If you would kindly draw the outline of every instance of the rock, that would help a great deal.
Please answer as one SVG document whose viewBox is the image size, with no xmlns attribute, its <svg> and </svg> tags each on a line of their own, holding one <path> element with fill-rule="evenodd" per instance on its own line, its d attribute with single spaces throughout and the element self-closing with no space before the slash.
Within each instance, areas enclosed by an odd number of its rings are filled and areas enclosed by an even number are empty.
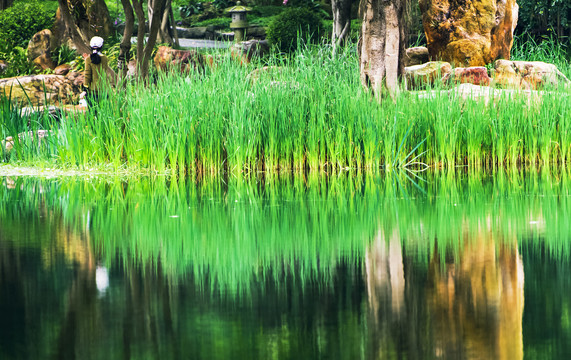
<svg viewBox="0 0 571 360">
<path fill-rule="evenodd" d="M 429 62 L 429 53 L 427 47 L 413 47 L 407 49 L 404 58 L 404 67 L 408 67 L 416 65 L 420 65 Z"/>
<path fill-rule="evenodd" d="M 66 75 L 72 70 L 71 65 L 67 64 L 63 64 L 58 66 L 54 69 L 54 74 L 57 75 Z"/>
<path fill-rule="evenodd" d="M 32 75 L 30 76 L 25 76 L 2 79 L 0 79 L 0 93 L 8 97 L 20 106 L 25 105 L 33 106 L 52 105 L 73 104 L 77 103 L 83 82 L 83 78 L 81 75 L 81 81 L 77 86 L 76 82 L 79 77 L 76 78 L 58 75 Z"/>
<path fill-rule="evenodd" d="M 452 70 L 452 68 L 450 64 L 446 62 L 429 62 L 424 64 L 405 67 L 405 78 L 406 84 L 408 89 L 425 87 L 427 85 L 432 85 L 441 80 L 449 76 Z"/>
<path fill-rule="evenodd" d="M 207 62 L 202 54 L 193 50 L 177 50 L 164 46 L 158 47 L 157 53 L 154 59 L 154 63 L 157 68 L 164 71 L 172 69 L 177 69 L 183 72 L 188 72 L 192 69 L 199 70 L 203 70 Z"/>
<path fill-rule="evenodd" d="M 509 59 L 511 48 L 513 44 L 513 32 L 517 23 L 518 15 L 518 6 L 515 0 L 419 0 L 422 16 L 422 20 L 427 40 L 427 46 L 432 59 L 439 59 L 449 62 L 458 67 L 484 66 L 500 58 Z"/>
<path fill-rule="evenodd" d="M 465 83 L 457 86 L 449 90 L 437 90 L 421 91 L 413 93 L 420 99 L 435 99 L 443 96 L 447 96 L 453 99 L 465 101 L 481 101 L 485 105 L 489 105 L 491 100 L 493 104 L 500 99 L 516 99 L 524 96 L 528 105 L 539 105 L 545 93 L 541 91 L 523 90 L 525 91 L 517 90 L 496 89 L 489 87 Z"/>
<path fill-rule="evenodd" d="M 266 37 L 266 28 L 262 26 L 250 26 L 246 31 L 246 38 L 261 39 L 265 39 Z"/>
<path fill-rule="evenodd" d="M 0 74 L 4 73 L 8 68 L 8 64 L 3 60 L 0 60 Z"/>
<path fill-rule="evenodd" d="M 27 50 L 28 54 L 28 61 L 31 63 L 40 56 L 44 56 L 46 58 L 41 62 L 45 63 L 48 59 L 52 64 L 51 57 L 51 51 L 52 33 L 49 29 L 44 29 L 35 34 L 29 42 Z"/>
<path fill-rule="evenodd" d="M 49 55 L 49 54 L 46 53 L 39 56 L 35 58 L 32 62 L 38 69 L 43 70 L 51 69 L 53 70 L 56 66 L 56 65 Z"/>
<path fill-rule="evenodd" d="M 31 131 L 20 133 L 18 135 L 18 142 L 27 141 L 38 141 L 38 148 L 43 143 L 42 139 L 43 139 L 51 135 L 53 135 L 53 131 L 47 130 L 39 130 L 35 131 Z M 5 139 L 1 141 L 1 148 L 2 152 L 7 153 L 14 147 L 15 143 L 15 139 L 11 136 L 10 136 Z"/>
<path fill-rule="evenodd" d="M 207 27 L 199 27 L 185 28 L 177 27 L 178 36 L 181 38 L 202 39 L 206 38 Z"/>
<path fill-rule="evenodd" d="M 250 40 L 244 41 L 234 45 L 231 49 L 232 55 L 235 58 L 241 58 L 242 62 L 249 63 L 254 56 L 260 57 L 269 53 L 270 49 L 268 42 L 265 40 Z"/>
<path fill-rule="evenodd" d="M 81 88 L 81 87 L 84 83 L 84 76 L 82 72 L 78 72 L 72 71 L 65 76 L 67 80 L 68 83 L 75 87 L 77 87 Z"/>
<path fill-rule="evenodd" d="M 497 60 L 494 65 L 495 67 L 495 75 L 494 80 L 497 85 L 501 87 L 521 89 L 537 89 L 547 87 L 570 86 L 571 82 L 564 74 L 559 71 L 555 65 L 542 62 L 511 61 L 507 60 Z"/>
<path fill-rule="evenodd" d="M 252 84 L 257 82 L 262 79 L 271 81 L 275 81 L 276 78 L 281 75 L 283 70 L 282 67 L 276 66 L 266 66 L 261 68 L 256 69 L 251 72 L 246 76 L 246 80 Z"/>
<path fill-rule="evenodd" d="M 488 75 L 486 67 L 470 67 L 468 68 L 455 68 L 447 79 L 446 78 L 447 82 L 450 82 L 458 84 L 463 83 L 468 83 L 476 85 L 488 86 L 491 82 L 491 79 Z"/>
</svg>

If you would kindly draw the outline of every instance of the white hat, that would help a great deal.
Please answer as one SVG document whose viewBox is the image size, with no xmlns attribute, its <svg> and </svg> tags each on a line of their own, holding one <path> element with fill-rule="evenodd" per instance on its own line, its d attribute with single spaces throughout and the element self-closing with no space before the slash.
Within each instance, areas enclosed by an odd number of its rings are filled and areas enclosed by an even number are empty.
<svg viewBox="0 0 571 360">
<path fill-rule="evenodd" d="M 92 38 L 90 42 L 90 47 L 93 48 L 101 48 L 103 47 L 104 39 L 100 37 L 96 36 Z"/>
</svg>

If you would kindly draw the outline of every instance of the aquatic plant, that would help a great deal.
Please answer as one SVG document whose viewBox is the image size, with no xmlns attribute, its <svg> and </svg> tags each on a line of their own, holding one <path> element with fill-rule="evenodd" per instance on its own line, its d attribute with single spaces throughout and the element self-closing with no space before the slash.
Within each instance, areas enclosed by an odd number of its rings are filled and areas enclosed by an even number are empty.
<svg viewBox="0 0 571 360">
<path fill-rule="evenodd" d="M 355 48 L 349 47 L 333 57 L 330 47 L 323 46 L 305 46 L 286 59 L 273 54 L 266 64 L 277 68 L 252 74 L 255 65 L 239 65 L 227 55 L 217 55 L 215 68 L 183 74 L 173 72 L 158 74 L 153 85 L 129 83 L 103 97 L 96 113 L 70 114 L 61 119 L 55 162 L 60 166 L 83 167 L 106 166 L 118 170 L 133 168 L 153 173 L 187 175 L 231 173 L 328 171 L 392 169 L 406 164 L 411 160 L 439 168 L 466 166 L 474 168 L 568 165 L 571 159 L 571 105 L 569 89 L 547 89 L 540 100 L 531 99 L 524 93 L 516 93 L 486 103 L 486 99 L 464 100 L 434 89 L 432 96 L 403 92 L 394 101 L 375 102 L 360 83 Z M 9 115 L 1 115 L 0 128 L 6 128 Z"/>
</svg>

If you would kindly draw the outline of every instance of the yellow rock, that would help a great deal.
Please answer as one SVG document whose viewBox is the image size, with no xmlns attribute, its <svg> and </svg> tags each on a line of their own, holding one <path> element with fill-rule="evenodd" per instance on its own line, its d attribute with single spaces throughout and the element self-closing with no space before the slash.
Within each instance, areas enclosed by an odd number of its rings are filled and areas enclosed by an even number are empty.
<svg viewBox="0 0 571 360">
<path fill-rule="evenodd" d="M 423 25 L 427 40 L 427 45 L 431 59 L 447 61 L 456 66 L 484 66 L 500 58 L 509 59 L 511 48 L 513 44 L 513 32 L 517 23 L 518 6 L 515 0 L 419 0 L 422 16 Z"/>
</svg>

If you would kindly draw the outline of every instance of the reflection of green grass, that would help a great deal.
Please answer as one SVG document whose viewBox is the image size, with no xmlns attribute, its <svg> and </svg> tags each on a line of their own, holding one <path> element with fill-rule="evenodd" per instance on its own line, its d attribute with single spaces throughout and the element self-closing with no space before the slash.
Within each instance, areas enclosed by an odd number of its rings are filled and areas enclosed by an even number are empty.
<svg viewBox="0 0 571 360">
<path fill-rule="evenodd" d="M 429 260 L 437 243 L 443 257 L 445 252 L 458 250 L 474 231 L 492 233 L 507 241 L 517 239 L 545 248 L 559 258 L 567 259 L 570 247 L 568 241 L 571 230 L 567 220 L 571 209 L 571 197 L 566 196 L 569 179 L 565 173 L 555 175 L 546 172 L 539 174 L 499 173 L 490 179 L 480 176 L 452 176 L 444 174 L 428 176 L 423 194 L 405 178 L 397 174 L 382 178 L 370 176 L 352 176 L 267 179 L 263 182 L 235 179 L 226 184 L 216 179 L 197 184 L 169 181 L 163 178 L 133 182 L 65 181 L 60 184 L 19 179 L 15 190 L 1 189 L 0 215 L 6 225 L 12 217 L 33 218 L 42 206 L 61 208 L 61 215 L 65 222 L 83 232 L 89 225 L 94 247 L 106 261 L 112 261 L 118 254 L 140 265 L 160 264 L 166 272 L 176 277 L 192 272 L 197 279 L 210 279 L 209 284 L 246 292 L 251 281 L 264 278 L 269 272 L 278 278 L 296 268 L 302 277 L 328 273 L 341 261 L 358 261 L 379 229 L 389 232 L 397 226 L 403 243 L 409 250 L 413 247 L 421 262 Z"/>
</svg>

